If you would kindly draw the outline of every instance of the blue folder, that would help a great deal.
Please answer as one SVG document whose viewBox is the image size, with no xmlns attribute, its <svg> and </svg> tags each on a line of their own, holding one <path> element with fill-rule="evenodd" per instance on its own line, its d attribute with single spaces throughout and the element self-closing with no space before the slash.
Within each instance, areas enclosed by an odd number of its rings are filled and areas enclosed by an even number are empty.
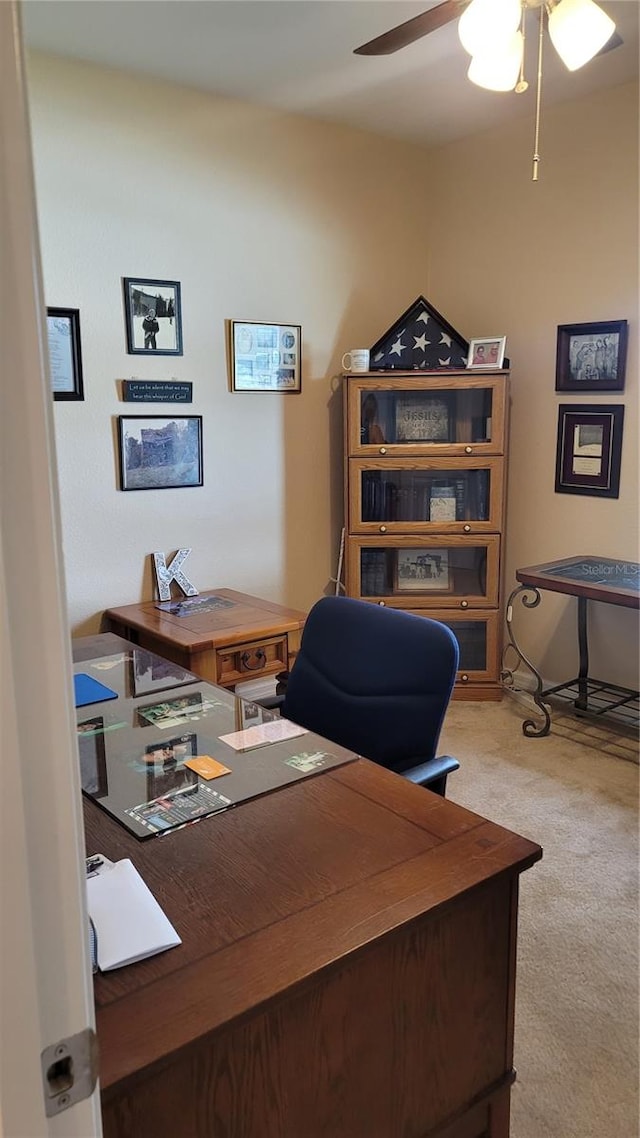
<svg viewBox="0 0 640 1138">
<path fill-rule="evenodd" d="M 118 693 L 114 690 L 109 688 L 88 674 L 80 673 L 74 675 L 75 706 L 79 707 L 108 700 L 118 698 Z"/>
</svg>

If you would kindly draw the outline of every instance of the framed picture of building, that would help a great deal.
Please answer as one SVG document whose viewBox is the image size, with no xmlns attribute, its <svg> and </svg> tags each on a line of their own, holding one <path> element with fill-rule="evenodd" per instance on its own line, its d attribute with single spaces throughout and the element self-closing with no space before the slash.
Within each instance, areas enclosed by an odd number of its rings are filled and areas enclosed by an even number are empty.
<svg viewBox="0 0 640 1138">
<path fill-rule="evenodd" d="M 124 491 L 139 490 L 153 490 L 203 485 L 202 428 L 202 416 L 118 416 L 118 438 L 120 477 L 120 489 Z"/>
</svg>

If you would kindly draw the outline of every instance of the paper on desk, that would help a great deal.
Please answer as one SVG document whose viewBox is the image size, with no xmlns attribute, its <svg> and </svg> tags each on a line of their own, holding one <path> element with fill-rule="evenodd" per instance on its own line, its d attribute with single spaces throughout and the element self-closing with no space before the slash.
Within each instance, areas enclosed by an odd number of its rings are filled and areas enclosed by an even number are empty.
<svg viewBox="0 0 640 1138">
<path fill-rule="evenodd" d="M 180 944 L 180 938 L 129 858 L 116 863 L 109 871 L 87 878 L 88 911 L 96 930 L 98 965 L 101 971 L 111 970 L 145 958 Z"/>
<path fill-rule="evenodd" d="M 296 737 L 307 733 L 306 729 L 283 718 L 277 719 L 239 731 L 220 736 L 221 740 L 236 750 L 243 750 L 261 746 Z"/>
</svg>

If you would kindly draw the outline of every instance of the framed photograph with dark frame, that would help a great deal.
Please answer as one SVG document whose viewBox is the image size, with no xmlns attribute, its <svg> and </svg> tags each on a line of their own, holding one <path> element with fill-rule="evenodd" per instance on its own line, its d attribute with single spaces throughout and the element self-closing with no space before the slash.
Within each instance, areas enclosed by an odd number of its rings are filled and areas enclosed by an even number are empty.
<svg viewBox="0 0 640 1138">
<path fill-rule="evenodd" d="M 180 282 L 124 277 L 123 284 L 128 354 L 183 355 Z"/>
<path fill-rule="evenodd" d="M 506 346 L 506 336 L 499 337 L 489 337 L 472 339 L 469 344 L 467 363 L 467 369 L 500 369 L 503 365 Z"/>
<path fill-rule="evenodd" d="M 301 393 L 301 348 L 302 330 L 300 325 L 231 321 L 229 323 L 229 347 L 231 392 L 260 392 Z"/>
<path fill-rule="evenodd" d="M 202 432 L 202 416 L 118 416 L 118 435 L 120 478 L 120 489 L 124 491 L 162 489 L 199 486 L 203 485 Z"/>
<path fill-rule="evenodd" d="M 624 404 L 599 405 L 577 404 L 560 404 L 558 412 L 558 423 L 555 492 L 569 493 L 602 497 L 619 498 L 619 489 L 624 409 Z"/>
<path fill-rule="evenodd" d="M 47 307 L 47 323 L 50 381 L 54 400 L 68 401 L 84 399 L 79 313 L 78 309 Z"/>
<path fill-rule="evenodd" d="M 627 320 L 558 325 L 556 363 L 556 390 L 581 392 L 619 390 L 624 390 L 628 329 Z"/>
</svg>

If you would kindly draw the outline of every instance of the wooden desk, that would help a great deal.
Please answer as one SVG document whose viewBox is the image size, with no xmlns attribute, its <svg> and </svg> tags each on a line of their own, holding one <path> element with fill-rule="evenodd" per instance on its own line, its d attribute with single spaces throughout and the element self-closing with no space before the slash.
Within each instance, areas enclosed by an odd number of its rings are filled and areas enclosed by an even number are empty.
<svg viewBox="0 0 640 1138">
<path fill-rule="evenodd" d="M 588 627 L 588 602 L 595 601 L 636 609 L 640 608 L 640 563 L 587 555 L 517 569 L 516 578 L 521 583 L 512 592 L 507 603 L 506 618 L 509 647 L 514 649 L 519 659 L 535 675 L 536 687 L 532 694 L 534 701 L 544 718 L 541 725 L 530 719 L 523 721 L 522 732 L 530 738 L 548 735 L 551 727 L 551 716 L 545 700 L 550 696 L 571 705 L 576 715 L 602 719 L 637 734 L 639 723 L 639 692 L 589 676 Z M 520 650 L 513 628 L 513 603 L 519 597 L 526 608 L 536 608 L 541 600 L 541 591 L 551 591 L 577 597 L 577 626 L 579 661 L 578 676 L 544 689 L 540 672 Z M 502 675 L 508 681 L 513 681 L 514 671 L 507 668 Z"/>
<path fill-rule="evenodd" d="M 205 591 L 188 602 L 206 602 L 208 598 L 220 598 L 226 607 L 182 616 L 158 608 L 155 601 L 108 609 L 104 615 L 104 630 L 113 632 L 174 661 L 212 683 L 229 688 L 240 682 L 276 674 L 291 667 L 299 649 L 301 632 L 306 617 L 305 613 L 226 588 Z"/>
<path fill-rule="evenodd" d="M 85 799 L 86 853 L 101 852 L 113 860 L 130 856 L 183 939 L 181 947 L 94 980 L 105 1138 L 446 1138 L 508 1138 L 512 1068 L 518 876 L 542 856 L 540 847 L 362 759 L 251 801 L 174 833 L 140 843 L 94 804 Z M 78 660 L 116 650 L 93 636 L 77 645 Z"/>
</svg>

